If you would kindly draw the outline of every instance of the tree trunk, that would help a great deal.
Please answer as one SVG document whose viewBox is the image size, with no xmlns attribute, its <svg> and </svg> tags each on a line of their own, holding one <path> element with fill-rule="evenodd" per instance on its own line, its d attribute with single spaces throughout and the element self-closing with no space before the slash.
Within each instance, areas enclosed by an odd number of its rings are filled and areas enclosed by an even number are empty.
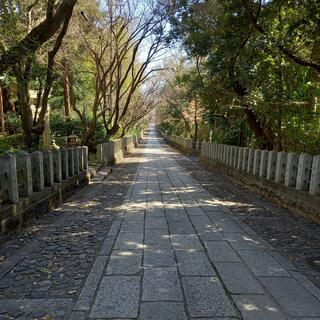
<svg viewBox="0 0 320 320">
<path fill-rule="evenodd" d="M 64 104 L 65 118 L 66 122 L 70 122 L 71 120 L 71 111 L 70 92 L 70 80 L 67 63 L 64 59 L 62 63 L 64 68 L 63 73 L 63 78 L 64 98 Z"/>
<path fill-rule="evenodd" d="M 3 103 L 2 90 L 1 83 L 0 85 L 0 133 L 5 133 L 5 129 L 4 112 Z"/>
</svg>

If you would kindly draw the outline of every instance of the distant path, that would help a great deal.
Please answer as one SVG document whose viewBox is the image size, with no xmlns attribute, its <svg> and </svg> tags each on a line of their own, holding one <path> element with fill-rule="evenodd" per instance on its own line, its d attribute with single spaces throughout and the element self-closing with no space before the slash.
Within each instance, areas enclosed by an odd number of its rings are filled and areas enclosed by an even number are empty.
<svg viewBox="0 0 320 320">
<path fill-rule="evenodd" d="M 10 310 L 12 319 L 42 319 L 47 312 L 55 319 L 129 319 L 154 320 L 215 319 L 276 320 L 289 319 L 320 320 L 320 290 L 298 272 L 297 268 L 280 255 L 266 242 L 236 217 L 229 209 L 233 203 L 244 199 L 232 193 L 221 198 L 221 190 L 229 183 L 203 178 L 202 182 L 215 185 L 216 192 L 209 193 L 178 164 L 183 164 L 190 170 L 185 157 L 166 145 L 152 132 L 145 149 L 138 149 L 143 155 L 133 159 L 129 173 L 118 175 L 119 181 L 113 176 L 99 183 L 87 199 L 87 189 L 60 209 L 66 211 L 62 216 L 60 226 L 54 218 L 44 229 L 49 228 L 52 233 L 44 232 L 40 240 L 32 240 L 26 250 L 12 249 L 12 258 L 18 261 L 14 272 L 7 273 L 0 281 L 0 310 Z M 38 281 L 48 269 L 55 276 L 43 281 Z M 31 253 L 20 262 L 18 253 L 22 255 L 27 249 Z M 14 289 L 20 280 L 25 282 L 24 289 Z M 35 279 L 30 293 L 23 294 L 30 285 L 30 279 Z M 69 210 L 74 212 L 69 220 L 63 217 Z M 132 173 L 141 159 L 140 165 L 133 180 Z M 113 185 L 120 188 L 110 196 Z M 70 276 L 75 289 L 68 287 L 70 283 Z M 206 171 L 199 165 L 199 170 L 206 175 Z M 126 189 L 126 197 L 121 196 Z M 108 204 L 113 199 L 114 205 Z"/>
</svg>

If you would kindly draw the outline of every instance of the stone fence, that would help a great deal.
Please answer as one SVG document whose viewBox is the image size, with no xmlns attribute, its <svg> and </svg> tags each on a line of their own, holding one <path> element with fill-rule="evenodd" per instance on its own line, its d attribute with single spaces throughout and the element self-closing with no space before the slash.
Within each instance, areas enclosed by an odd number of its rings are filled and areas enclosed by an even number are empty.
<svg viewBox="0 0 320 320">
<path fill-rule="evenodd" d="M 99 163 L 111 164 L 116 163 L 117 163 L 122 160 L 125 152 L 133 152 L 134 148 L 138 146 L 140 138 L 138 136 L 135 136 L 131 137 L 125 137 L 117 140 L 104 143 L 98 145 L 97 148 L 97 158 Z"/>
<path fill-rule="evenodd" d="M 314 156 L 305 153 L 301 154 L 262 150 L 245 147 L 241 147 L 212 143 L 205 142 L 202 149 L 201 156 L 210 159 L 218 161 L 228 166 L 236 168 L 246 173 L 250 173 L 257 176 L 283 184 L 288 187 L 292 187 L 300 191 L 305 191 L 312 195 L 320 195 L 320 155 Z"/>
<path fill-rule="evenodd" d="M 320 155 L 312 156 L 305 153 L 301 154 L 271 151 L 206 142 L 202 142 L 201 160 L 214 166 L 224 174 L 229 175 L 237 181 L 245 184 L 261 193 L 268 198 L 305 216 L 316 222 L 320 222 Z"/>
<path fill-rule="evenodd" d="M 197 153 L 201 149 L 201 145 L 197 139 L 195 143 L 193 140 L 173 135 L 169 135 L 165 133 L 160 130 L 158 130 L 160 136 L 164 138 L 169 144 L 182 151 L 188 154 Z"/>
<path fill-rule="evenodd" d="M 39 151 L 31 153 L 21 152 L 15 155 L 10 154 L 0 157 L 0 222 L 2 226 L 0 233 L 6 232 L 4 225 L 13 219 L 12 215 L 16 215 L 16 218 L 31 206 L 44 200 L 48 200 L 51 196 L 57 198 L 53 201 L 50 201 L 49 207 L 55 203 L 61 201 L 65 193 L 69 192 L 77 186 L 88 181 L 87 171 L 88 169 L 88 147 L 76 147 L 67 149 Z"/>
</svg>

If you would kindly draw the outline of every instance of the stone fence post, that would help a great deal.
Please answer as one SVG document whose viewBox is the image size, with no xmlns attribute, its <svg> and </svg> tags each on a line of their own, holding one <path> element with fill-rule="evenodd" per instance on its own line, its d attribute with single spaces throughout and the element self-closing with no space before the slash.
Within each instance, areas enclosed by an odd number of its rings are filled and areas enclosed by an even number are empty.
<svg viewBox="0 0 320 320">
<path fill-rule="evenodd" d="M 260 177 L 266 177 L 267 175 L 268 161 L 269 151 L 267 150 L 262 150 L 261 154 L 261 158 L 259 174 Z"/>
<path fill-rule="evenodd" d="M 34 151 L 36 152 L 31 153 L 32 173 L 33 187 L 33 191 L 42 191 L 44 188 L 44 179 L 43 160 L 43 153 L 39 151 Z"/>
<path fill-rule="evenodd" d="M 287 157 L 287 153 L 283 151 L 277 153 L 276 171 L 275 174 L 275 182 L 282 183 L 286 182 L 285 181 L 286 169 Z"/>
<path fill-rule="evenodd" d="M 238 164 L 239 154 L 239 147 L 235 146 L 234 147 L 234 154 L 233 165 L 232 163 L 233 167 L 234 167 L 236 168 Z"/>
<path fill-rule="evenodd" d="M 259 149 L 255 149 L 254 156 L 253 173 L 255 175 L 259 175 L 260 171 L 261 155 L 261 150 Z"/>
<path fill-rule="evenodd" d="M 248 152 L 248 161 L 247 170 L 245 170 L 249 173 L 253 173 L 254 159 L 255 153 L 255 149 L 251 148 L 250 148 Z"/>
<path fill-rule="evenodd" d="M 68 163 L 69 173 L 69 177 L 70 177 L 74 176 L 75 172 L 75 157 L 74 150 L 75 149 L 71 148 L 69 149 L 68 150 Z"/>
<path fill-rule="evenodd" d="M 241 170 L 243 162 L 243 157 L 244 147 L 240 147 L 239 149 L 238 158 L 237 168 L 240 170 Z"/>
<path fill-rule="evenodd" d="M 243 157 L 242 168 L 241 167 L 242 171 L 247 171 L 248 163 L 249 148 L 248 147 L 244 147 L 243 153 Z"/>
<path fill-rule="evenodd" d="M 313 157 L 312 166 L 311 177 L 310 181 L 309 194 L 314 195 L 320 195 L 320 155 L 318 155 Z"/>
<path fill-rule="evenodd" d="M 83 146 L 82 148 L 83 164 L 83 170 L 88 170 L 88 148 L 87 146 Z"/>
<path fill-rule="evenodd" d="M 79 149 L 80 148 L 77 147 L 73 148 L 74 156 L 74 173 L 75 175 L 79 174 L 80 163 L 79 162 Z"/>
<path fill-rule="evenodd" d="M 48 150 L 42 152 L 43 154 L 43 161 L 44 179 L 44 184 L 49 187 L 53 185 L 54 183 L 54 176 L 53 163 L 53 159 L 52 152 Z"/>
<path fill-rule="evenodd" d="M 296 185 L 296 181 L 298 168 L 299 156 L 295 153 L 289 153 L 287 157 L 287 161 L 285 179 L 285 185 L 295 187 Z"/>
<path fill-rule="evenodd" d="M 69 178 L 69 150 L 67 149 L 61 149 L 61 159 L 62 175 L 62 179 L 64 179 L 64 180 Z"/>
<path fill-rule="evenodd" d="M 277 152 L 275 151 L 269 151 L 268 157 L 267 174 L 267 179 L 270 180 L 275 180 L 276 171 L 277 161 Z"/>
<path fill-rule="evenodd" d="M 0 158 L 0 191 L 2 192 L 2 196 L 4 200 L 9 202 L 12 203 L 19 203 L 18 184 L 16 169 L 16 160 L 15 156 L 11 155 L 7 155 Z"/>
<path fill-rule="evenodd" d="M 61 151 L 59 150 L 54 150 L 52 151 L 53 161 L 53 166 L 54 178 L 54 182 L 58 183 L 62 181 L 62 166 Z"/>
<path fill-rule="evenodd" d="M 312 162 L 312 158 L 313 157 L 308 154 L 304 153 L 305 154 L 300 154 L 299 159 L 297 176 L 296 187 L 297 190 L 304 191 L 309 189 L 310 180 L 311 176 Z"/>
<path fill-rule="evenodd" d="M 30 197 L 33 191 L 32 173 L 31 158 L 30 153 L 24 152 L 22 152 L 16 156 L 16 168 L 18 184 L 18 189 L 19 197 Z"/>
</svg>

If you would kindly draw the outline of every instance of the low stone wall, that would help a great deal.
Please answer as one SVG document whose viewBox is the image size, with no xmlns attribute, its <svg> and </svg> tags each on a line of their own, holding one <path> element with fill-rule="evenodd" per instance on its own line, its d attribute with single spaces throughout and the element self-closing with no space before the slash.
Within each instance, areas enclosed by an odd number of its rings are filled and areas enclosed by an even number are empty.
<svg viewBox="0 0 320 320">
<path fill-rule="evenodd" d="M 200 153 L 201 145 L 198 139 L 195 143 L 193 140 L 184 138 L 178 136 L 168 135 L 163 132 L 160 130 L 158 130 L 160 136 L 165 139 L 166 142 L 184 153 L 191 155 L 194 154 L 198 154 Z"/>
<path fill-rule="evenodd" d="M 201 161 L 214 167 L 220 172 L 232 178 L 235 182 L 244 184 L 258 192 L 267 198 L 302 215 L 311 220 L 320 223 L 320 156 L 311 156 L 307 154 L 299 154 L 255 149 L 206 142 L 202 144 Z"/>
<path fill-rule="evenodd" d="M 89 179 L 88 170 L 88 151 L 87 147 L 77 147 L 75 148 L 63 149 L 51 151 L 38 151 L 31 153 L 22 152 L 16 155 L 7 155 L 0 158 L 0 235 L 15 229 L 33 216 L 44 213 L 58 204 L 71 192 L 80 185 L 88 183 Z"/>
<path fill-rule="evenodd" d="M 117 163 L 122 160 L 125 152 L 133 152 L 135 147 L 137 147 L 139 143 L 139 137 L 127 137 L 120 139 L 100 144 L 97 147 L 97 158 L 99 163 L 110 164 Z"/>
</svg>

